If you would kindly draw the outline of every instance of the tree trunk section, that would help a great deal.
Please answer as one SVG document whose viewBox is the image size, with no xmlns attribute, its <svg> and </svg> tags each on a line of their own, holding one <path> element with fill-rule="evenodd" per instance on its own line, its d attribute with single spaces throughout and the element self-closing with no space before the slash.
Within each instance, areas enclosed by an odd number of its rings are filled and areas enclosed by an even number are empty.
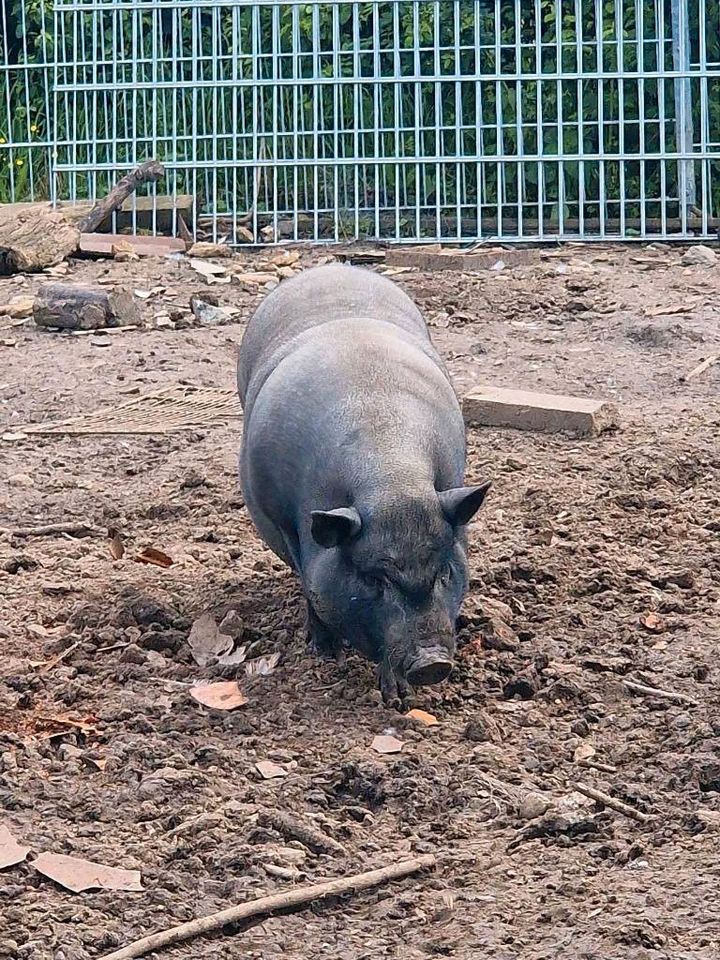
<svg viewBox="0 0 720 960">
<path fill-rule="evenodd" d="M 44 211 L 31 211 L 6 214 L 0 210 L 0 275 L 9 275 L 20 272 L 38 272 L 61 262 L 77 250 L 80 239 L 80 231 L 77 226 L 69 223 L 61 213 L 49 209 Z"/>
<path fill-rule="evenodd" d="M 37 326 L 74 330 L 87 330 L 140 324 L 140 313 L 132 295 L 124 291 L 78 286 L 68 284 L 54 283 L 41 287 L 36 297 L 33 310 L 33 316 Z"/>
</svg>

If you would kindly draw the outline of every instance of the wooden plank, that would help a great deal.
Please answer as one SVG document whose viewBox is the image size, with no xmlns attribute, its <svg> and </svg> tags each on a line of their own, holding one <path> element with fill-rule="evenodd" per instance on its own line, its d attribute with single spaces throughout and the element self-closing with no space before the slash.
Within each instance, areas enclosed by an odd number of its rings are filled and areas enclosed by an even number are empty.
<svg viewBox="0 0 720 960">
<path fill-rule="evenodd" d="M 186 249 L 186 242 L 177 238 L 144 236 L 121 234 L 91 233 L 93 234 L 81 234 L 79 248 L 80 252 L 87 255 L 104 256 L 113 256 L 113 247 L 118 247 L 132 252 L 139 256 L 166 256 L 176 252 L 184 253 Z"/>
<path fill-rule="evenodd" d="M 491 387 L 476 388 L 466 395 L 463 401 L 463 415 L 467 424 L 474 425 L 536 431 L 549 433 L 564 432 L 578 436 L 595 436 L 620 424 L 617 408 L 612 404 L 604 401 Z"/>
<path fill-rule="evenodd" d="M 510 250 L 498 247 L 466 251 L 456 248 L 434 245 L 421 247 L 413 246 L 403 246 L 391 247 L 386 251 L 385 262 L 389 266 L 415 267 L 421 270 L 435 271 L 440 270 L 450 270 L 464 272 L 472 272 L 489 269 L 500 261 L 506 266 L 511 267 L 528 263 L 537 258 L 531 250 L 516 249 Z"/>
</svg>

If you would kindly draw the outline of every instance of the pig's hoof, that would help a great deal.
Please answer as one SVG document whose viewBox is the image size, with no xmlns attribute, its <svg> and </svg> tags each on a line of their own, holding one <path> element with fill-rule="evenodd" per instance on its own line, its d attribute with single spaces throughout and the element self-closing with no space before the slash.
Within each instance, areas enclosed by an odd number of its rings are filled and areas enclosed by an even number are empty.
<svg viewBox="0 0 720 960">
<path fill-rule="evenodd" d="M 409 664 L 406 671 L 406 678 L 409 684 L 414 687 L 438 684 L 447 678 L 452 669 L 452 661 L 442 650 L 425 650 Z"/>
<path fill-rule="evenodd" d="M 308 612 L 308 639 L 315 653 L 322 658 L 335 660 L 340 666 L 344 665 L 346 658 L 342 642 L 321 622 L 310 608 Z"/>
<path fill-rule="evenodd" d="M 381 664 L 379 675 L 379 685 L 383 700 L 386 706 L 391 709 L 403 710 L 404 702 L 410 694 L 410 688 L 407 682 L 403 678 L 399 678 L 392 669 L 389 664 Z"/>
</svg>

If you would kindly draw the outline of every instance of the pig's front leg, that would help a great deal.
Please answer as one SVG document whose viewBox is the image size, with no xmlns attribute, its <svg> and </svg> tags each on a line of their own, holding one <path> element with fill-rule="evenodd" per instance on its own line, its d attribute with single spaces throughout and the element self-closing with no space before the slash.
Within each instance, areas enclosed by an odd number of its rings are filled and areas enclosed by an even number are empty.
<svg viewBox="0 0 720 960">
<path fill-rule="evenodd" d="M 346 658 L 342 642 L 321 622 L 315 613 L 309 600 L 307 606 L 307 627 L 308 639 L 317 655 L 324 658 L 333 659 L 342 667 L 345 663 Z"/>
<path fill-rule="evenodd" d="M 407 682 L 398 676 L 392 665 L 387 654 L 381 662 L 379 668 L 379 687 L 386 706 L 402 710 L 404 701 L 410 696 L 410 688 Z"/>
</svg>

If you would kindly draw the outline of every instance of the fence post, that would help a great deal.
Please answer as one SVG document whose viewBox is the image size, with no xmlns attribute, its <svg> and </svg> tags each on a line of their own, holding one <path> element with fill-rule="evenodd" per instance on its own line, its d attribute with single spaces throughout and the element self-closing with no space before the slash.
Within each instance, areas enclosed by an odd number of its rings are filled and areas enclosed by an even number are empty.
<svg viewBox="0 0 720 960">
<path fill-rule="evenodd" d="M 693 154 L 693 131 L 691 80 L 688 75 L 674 80 L 675 118 L 677 151 L 682 155 Z M 678 73 L 688 74 L 690 70 L 690 41 L 688 0 L 671 0 L 671 19 L 673 70 Z M 694 161 L 689 159 L 679 161 L 679 200 L 684 206 L 685 212 L 696 205 L 696 190 Z"/>
</svg>

